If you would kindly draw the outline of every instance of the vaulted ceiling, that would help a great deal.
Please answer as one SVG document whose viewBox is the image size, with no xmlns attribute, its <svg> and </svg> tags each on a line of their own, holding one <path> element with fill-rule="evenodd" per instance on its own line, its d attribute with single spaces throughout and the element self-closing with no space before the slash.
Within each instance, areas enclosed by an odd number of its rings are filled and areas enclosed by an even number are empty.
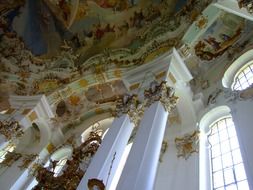
<svg viewBox="0 0 253 190">
<path fill-rule="evenodd" d="M 9 107 L 7 99 L 10 94 L 24 95 L 47 94 L 50 103 L 55 104 L 64 99 L 69 110 L 78 105 L 85 109 L 84 103 L 90 108 L 97 103 L 101 104 L 114 101 L 114 99 L 127 91 L 122 80 L 125 71 L 142 65 L 171 50 L 172 47 L 176 47 L 184 59 L 195 78 L 192 82 L 193 89 L 207 89 L 210 76 L 220 77 L 213 68 L 222 67 L 226 68 L 240 53 L 242 49 L 248 49 L 253 45 L 252 23 L 242 18 L 223 11 L 210 4 L 211 0 L 81 0 L 0 0 L 1 19 L 0 24 L 0 56 L 1 60 L 0 69 L 0 111 Z M 224 64 L 220 64 L 224 59 L 229 61 Z M 206 70 L 205 76 L 199 74 Z"/>
</svg>

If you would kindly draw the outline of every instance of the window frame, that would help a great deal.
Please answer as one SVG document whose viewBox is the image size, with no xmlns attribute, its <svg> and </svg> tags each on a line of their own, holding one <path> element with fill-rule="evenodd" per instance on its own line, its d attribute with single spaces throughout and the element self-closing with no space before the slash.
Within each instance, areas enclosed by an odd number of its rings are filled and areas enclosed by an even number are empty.
<svg viewBox="0 0 253 190">
<path fill-rule="evenodd" d="M 245 181 L 247 182 L 249 188 L 249 186 L 248 179 L 246 173 L 243 159 L 242 158 L 241 150 L 240 146 L 238 142 L 238 147 L 234 148 L 231 147 L 231 142 L 233 141 L 230 141 L 231 136 L 229 134 L 229 128 L 227 127 L 232 127 L 227 124 L 227 120 L 229 119 L 232 121 L 234 130 L 235 130 L 235 134 L 232 138 L 236 137 L 237 141 L 238 141 L 238 135 L 237 135 L 234 122 L 232 117 L 233 116 L 229 115 L 228 116 L 222 117 L 213 122 L 210 126 L 210 130 L 208 134 L 207 133 L 208 139 L 208 141 L 210 145 L 210 154 L 211 170 L 213 190 L 216 190 L 220 188 L 225 188 L 235 184 L 238 189 L 238 183 Z M 211 142 L 210 141 L 210 137 L 215 135 L 218 135 L 219 142 L 218 143 L 214 145 L 220 147 L 220 155 L 213 157 L 213 152 L 212 148 L 213 146 Z M 217 171 L 222 173 L 223 181 L 223 186 L 222 186 L 215 188 L 214 185 L 214 175 Z M 235 171 L 236 169 L 239 165 L 242 165 L 243 167 L 245 178 L 241 180 L 237 179 L 237 175 Z M 226 170 L 230 170 L 228 169 L 232 169 L 233 175 L 233 181 L 228 184 L 226 184 L 226 179 L 225 174 Z M 223 159 L 224 155 L 231 153 L 230 154 L 229 158 L 231 158 L 232 164 L 233 165 L 228 166 L 224 166 Z M 222 168 L 214 171 L 214 165 L 213 163 L 215 158 L 217 158 L 219 157 L 221 158 L 220 163 Z M 241 162 L 235 163 L 233 153 L 233 152 L 237 150 L 239 150 Z M 226 141 L 230 142 L 229 143 L 229 151 L 227 152 L 223 152 L 222 149 L 222 144 Z M 223 131 L 227 131 L 228 136 L 224 141 L 224 138 L 221 142 L 220 132 L 225 132 Z M 225 123 L 225 129 L 221 130 L 218 129 L 221 126 L 219 122 L 221 122 L 224 121 Z M 218 127 L 217 128 L 217 132 L 213 134 L 212 135 L 213 129 L 214 127 Z"/>
<path fill-rule="evenodd" d="M 248 67 L 251 71 L 251 72 L 253 76 L 253 61 L 251 61 L 247 63 L 238 70 L 234 77 L 233 82 L 231 86 L 231 89 L 234 91 L 241 91 L 246 89 L 252 85 L 253 83 L 253 82 L 250 84 L 248 76 L 245 75 L 248 74 L 249 73 L 245 73 L 245 71 Z M 239 75 L 240 75 L 242 74 L 244 75 L 243 78 L 245 78 L 248 84 L 246 88 L 243 87 L 239 77 Z M 239 84 L 239 88 L 240 89 L 236 88 L 235 87 L 238 82 Z"/>
<path fill-rule="evenodd" d="M 247 165 L 247 162 L 245 162 L 244 156 L 244 150 L 240 145 L 240 135 L 238 135 L 237 127 L 236 127 L 231 113 L 231 109 L 228 106 L 224 105 L 222 106 L 218 106 L 204 113 L 203 114 L 198 124 L 199 129 L 200 131 L 199 152 L 199 189 L 211 190 L 215 189 L 213 187 L 212 164 L 211 163 L 211 154 L 210 145 L 208 141 L 208 136 L 211 132 L 210 127 L 211 126 L 222 118 L 231 117 L 234 123 L 235 130 L 237 135 L 237 138 L 241 154 L 242 161 L 244 164 L 245 174 L 248 181 L 248 185 L 250 189 L 250 181 L 249 176 L 247 176 L 248 173 L 246 169 Z"/>
<path fill-rule="evenodd" d="M 233 91 L 233 85 L 235 82 L 235 78 L 240 71 L 245 67 L 247 67 L 247 65 L 250 65 L 253 61 L 253 49 L 247 51 L 237 58 L 226 70 L 224 74 L 222 79 L 222 83 L 223 87 L 232 89 Z"/>
</svg>

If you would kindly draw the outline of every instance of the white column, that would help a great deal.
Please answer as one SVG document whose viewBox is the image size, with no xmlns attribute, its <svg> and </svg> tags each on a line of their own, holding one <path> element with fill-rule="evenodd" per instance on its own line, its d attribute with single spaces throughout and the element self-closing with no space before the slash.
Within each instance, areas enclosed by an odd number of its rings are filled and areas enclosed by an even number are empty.
<svg viewBox="0 0 253 190">
<path fill-rule="evenodd" d="M 119 164 L 122 155 L 124 151 L 132 132 L 134 126 L 134 122 L 132 122 L 132 118 L 128 116 L 130 108 L 127 106 L 133 105 L 134 108 L 136 105 L 130 104 L 131 100 L 128 99 L 123 112 L 128 113 L 121 116 L 113 121 L 112 125 L 105 136 L 97 152 L 94 156 L 86 172 L 77 189 L 80 190 L 89 190 L 87 185 L 89 179 L 94 179 L 102 180 L 107 189 L 109 188 L 111 183 Z"/>
<path fill-rule="evenodd" d="M 178 98 L 170 99 L 173 95 L 172 90 L 167 87 L 166 89 L 166 84 L 163 82 L 158 86 L 151 88 L 145 96 L 146 98 L 148 95 L 147 106 L 150 107 L 146 110 L 142 119 L 130 152 L 118 184 L 117 190 L 153 190 L 154 183 L 159 159 L 160 152 L 166 126 L 168 116 L 168 112 L 175 104 L 175 100 Z"/>
<path fill-rule="evenodd" d="M 152 190 L 153 188 L 156 171 L 159 159 L 160 151 L 161 146 L 165 129 L 168 114 L 165 110 L 160 102 L 156 102 L 149 108 L 145 111 L 143 119 L 140 124 L 140 127 L 136 135 L 135 140 L 124 168 L 118 185 L 116 190 Z"/>
</svg>

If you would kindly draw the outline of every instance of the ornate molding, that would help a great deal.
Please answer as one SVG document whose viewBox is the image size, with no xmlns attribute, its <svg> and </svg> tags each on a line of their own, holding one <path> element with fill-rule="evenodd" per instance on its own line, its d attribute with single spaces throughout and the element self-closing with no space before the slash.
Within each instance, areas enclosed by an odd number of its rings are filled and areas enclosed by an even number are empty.
<svg viewBox="0 0 253 190">
<path fill-rule="evenodd" d="M 105 186 L 102 180 L 97 179 L 93 178 L 94 179 L 89 179 L 88 181 L 88 185 L 87 183 L 89 190 L 105 190 Z"/>
<path fill-rule="evenodd" d="M 243 8 L 247 8 L 245 9 L 249 12 L 247 13 L 253 14 L 253 2 L 248 0 L 238 0 L 238 5 L 240 9 Z"/>
<path fill-rule="evenodd" d="M 24 133 L 22 129 L 22 126 L 18 123 L 20 122 L 14 121 L 0 121 L 0 133 L 5 136 L 5 137 L 7 140 L 11 140 L 13 138 L 17 138 L 23 135 Z"/>
<path fill-rule="evenodd" d="M 243 90 L 234 90 L 234 91 L 230 89 L 224 91 L 224 96 L 227 102 L 229 102 L 236 103 L 234 102 L 238 101 L 253 100 L 253 84 L 247 88 Z"/>
<path fill-rule="evenodd" d="M 208 21 L 208 20 L 207 16 L 201 14 L 198 18 L 196 22 L 195 21 L 195 26 L 198 27 L 199 30 L 203 30 L 202 29 L 206 28 Z"/>
<path fill-rule="evenodd" d="M 134 126 L 138 126 L 139 123 L 142 115 L 144 114 L 144 107 L 138 99 L 138 96 L 134 94 L 135 95 L 125 95 L 121 98 L 118 99 L 116 106 L 115 113 L 114 115 L 117 117 L 119 117 L 123 115 L 124 114 L 128 114 L 128 115 L 130 118 L 131 122 L 132 122 L 136 125 Z"/>
<path fill-rule="evenodd" d="M 178 99 L 179 98 L 174 95 L 175 92 L 173 88 L 169 87 L 166 85 L 166 81 L 162 81 L 159 85 L 156 81 L 152 82 L 149 89 L 144 91 L 145 102 L 145 106 L 148 107 L 152 104 L 157 101 L 160 101 L 164 107 L 165 110 L 169 112 L 175 107 Z"/>
<path fill-rule="evenodd" d="M 57 161 L 51 161 L 50 168 L 44 168 L 40 163 L 35 163 L 32 168 L 32 174 L 37 178 L 38 184 L 32 190 L 49 189 L 62 189 L 75 190 L 79 184 L 84 174 L 87 169 L 91 159 L 96 152 L 100 145 L 102 140 L 100 136 L 95 132 L 97 131 L 92 131 L 88 139 L 78 147 L 73 148 L 72 158 L 67 160 L 65 170 L 64 168 L 62 172 L 59 176 L 54 176 L 54 168 L 56 167 Z"/>
<path fill-rule="evenodd" d="M 193 153 L 198 153 L 199 149 L 198 145 L 199 143 L 199 134 L 200 132 L 196 130 L 192 133 L 188 133 L 183 136 L 184 137 L 179 137 L 175 138 L 175 143 L 177 150 L 177 157 L 183 157 L 186 161 L 192 154 Z"/>
<path fill-rule="evenodd" d="M 4 160 L 2 160 L 4 161 L 0 163 L 0 165 L 4 166 L 9 167 L 15 162 L 23 156 L 19 153 L 13 152 L 8 152 L 5 156 Z"/>
</svg>

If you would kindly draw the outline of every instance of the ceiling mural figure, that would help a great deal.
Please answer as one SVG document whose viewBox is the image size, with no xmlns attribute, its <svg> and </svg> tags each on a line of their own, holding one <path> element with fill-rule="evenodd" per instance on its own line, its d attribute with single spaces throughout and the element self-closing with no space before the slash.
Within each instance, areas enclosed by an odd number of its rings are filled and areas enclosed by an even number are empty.
<svg viewBox="0 0 253 190">
<path fill-rule="evenodd" d="M 245 22 L 243 18 L 233 15 L 226 13 L 225 13 L 220 16 L 220 19 L 217 19 L 208 29 L 201 38 L 196 44 L 194 48 L 196 54 L 200 59 L 209 61 L 219 56 L 220 56 L 237 41 L 240 37 L 240 35 L 244 27 Z"/>
<path fill-rule="evenodd" d="M 186 26 L 191 24 L 192 18 L 202 11 L 208 5 L 208 1 L 187 0 L 172 0 L 162 1 L 158 0 L 120 1 L 105 0 L 107 1 L 43 0 L 34 1 L 32 0 L 11 2 L 2 7 L 1 18 L 12 20 L 7 26 L 14 29 L 11 33 L 7 29 L 2 28 L 0 50 L 1 48 L 1 65 L 0 69 L 1 75 L 1 87 L 9 89 L 6 92 L 22 95 L 31 95 L 44 93 L 49 94 L 53 92 L 60 87 L 66 86 L 72 82 L 77 80 L 90 73 L 95 73 L 90 82 L 85 79 L 72 85 L 76 88 L 83 88 L 95 82 L 105 82 L 109 79 L 119 78 L 121 71 L 117 68 L 135 67 L 150 61 L 172 48 L 180 46 L 180 39 L 187 28 Z M 70 16 L 65 15 L 66 19 L 73 19 L 70 24 L 67 20 L 67 26 L 59 16 L 64 14 L 55 7 L 70 6 L 69 11 Z M 9 19 L 8 13 L 14 8 L 17 8 L 19 14 Z M 115 69 L 116 75 L 106 74 L 107 70 Z"/>
</svg>

